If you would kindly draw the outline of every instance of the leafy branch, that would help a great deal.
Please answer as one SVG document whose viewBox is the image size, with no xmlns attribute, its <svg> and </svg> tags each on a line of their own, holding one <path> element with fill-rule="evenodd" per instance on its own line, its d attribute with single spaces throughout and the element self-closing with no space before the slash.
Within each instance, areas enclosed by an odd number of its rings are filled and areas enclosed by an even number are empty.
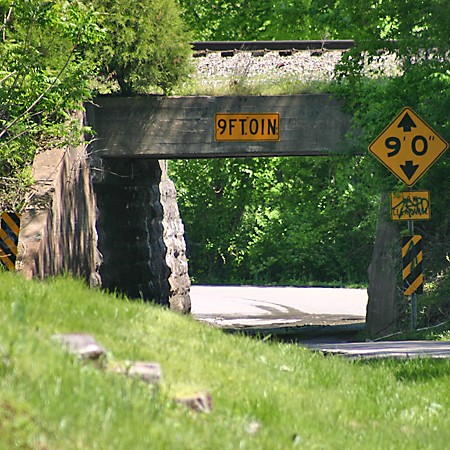
<svg viewBox="0 0 450 450">
<path fill-rule="evenodd" d="M 29 114 L 45 96 L 56 84 L 60 79 L 62 75 L 67 68 L 72 57 L 75 51 L 76 47 L 73 47 L 62 68 L 61 68 L 51 84 L 48 85 L 44 92 L 41 93 L 30 105 L 26 110 L 19 115 L 11 122 L 8 125 L 4 126 L 2 131 L 0 131 L 0 139 L 16 124 L 21 121 L 27 118 L 32 117 Z M 16 138 L 11 138 L 3 145 L 6 145 Z M 40 115 L 43 111 L 34 114 L 34 116 Z M 25 133 L 22 132 L 21 135 Z"/>
</svg>

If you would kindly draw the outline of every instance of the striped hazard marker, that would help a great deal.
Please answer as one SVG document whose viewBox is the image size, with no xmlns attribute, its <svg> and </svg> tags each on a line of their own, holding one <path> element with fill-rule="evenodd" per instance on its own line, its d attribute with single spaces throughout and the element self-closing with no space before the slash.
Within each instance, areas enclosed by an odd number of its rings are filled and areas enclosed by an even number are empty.
<svg viewBox="0 0 450 450">
<path fill-rule="evenodd" d="M 17 249 L 20 227 L 20 220 L 21 216 L 19 214 L 10 212 L 3 212 L 1 215 L 0 238 L 0 261 L 7 270 L 11 271 L 15 271 L 15 264 L 17 256 Z"/>
<path fill-rule="evenodd" d="M 403 271 L 404 295 L 409 296 L 415 294 L 423 294 L 423 278 L 422 261 L 423 257 L 422 248 L 422 235 L 414 235 L 412 236 L 404 236 L 402 243 L 402 255 Z"/>
</svg>

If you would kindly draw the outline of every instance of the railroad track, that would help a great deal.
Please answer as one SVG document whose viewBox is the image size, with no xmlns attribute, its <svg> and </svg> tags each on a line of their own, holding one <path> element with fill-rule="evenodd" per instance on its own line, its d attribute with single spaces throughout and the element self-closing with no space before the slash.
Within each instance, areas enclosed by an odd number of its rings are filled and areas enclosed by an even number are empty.
<svg viewBox="0 0 450 450">
<path fill-rule="evenodd" d="M 278 51 L 281 56 L 288 56 L 297 51 L 303 51 L 307 50 L 319 53 L 328 50 L 347 50 L 354 46 L 354 40 L 284 40 L 282 41 L 213 41 L 195 42 L 191 43 L 194 54 L 194 57 L 198 57 L 205 56 L 209 53 L 214 52 L 220 52 L 223 57 L 232 56 L 237 52 L 251 52 L 255 56 L 262 56 L 267 52 Z"/>
</svg>

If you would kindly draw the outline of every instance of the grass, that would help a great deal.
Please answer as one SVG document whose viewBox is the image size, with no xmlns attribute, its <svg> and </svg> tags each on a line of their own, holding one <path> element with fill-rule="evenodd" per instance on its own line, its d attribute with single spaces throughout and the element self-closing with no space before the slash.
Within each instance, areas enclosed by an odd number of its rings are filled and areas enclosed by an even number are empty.
<svg viewBox="0 0 450 450">
<path fill-rule="evenodd" d="M 42 282 L 29 282 L 13 274 L 0 273 L 0 449 L 7 449 L 241 449 L 446 449 L 450 441 L 450 361 L 434 360 L 358 362 L 313 353 L 296 345 L 257 340 L 241 336 L 230 335 L 153 305 L 130 301 L 86 288 L 81 282 L 63 278 Z M 162 385 L 157 388 L 82 364 L 52 341 L 53 333 L 88 332 L 110 352 L 109 360 L 136 360 L 157 361 L 162 365 L 164 376 Z M 213 397 L 212 414 L 195 413 L 173 401 L 174 396 L 193 393 L 207 389 Z"/>
<path fill-rule="evenodd" d="M 259 78 L 254 77 L 250 79 L 240 76 L 236 77 L 230 76 L 228 77 L 216 78 L 212 84 L 209 80 L 201 80 L 194 78 L 179 85 L 174 91 L 174 95 L 184 95 L 188 96 L 195 95 L 221 96 L 230 95 L 240 96 L 249 95 L 286 95 L 309 94 L 320 94 L 332 92 L 332 82 L 328 81 L 314 80 L 305 81 L 289 76 L 279 77 L 275 79 Z"/>
</svg>

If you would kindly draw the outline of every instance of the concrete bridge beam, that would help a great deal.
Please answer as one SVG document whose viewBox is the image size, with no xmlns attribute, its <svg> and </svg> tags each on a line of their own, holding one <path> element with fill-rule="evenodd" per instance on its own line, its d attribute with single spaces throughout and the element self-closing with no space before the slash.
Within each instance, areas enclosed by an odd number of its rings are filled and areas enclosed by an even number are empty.
<svg viewBox="0 0 450 450">
<path fill-rule="evenodd" d="M 350 128 L 351 116 L 343 112 L 343 103 L 327 94 L 315 95 L 269 96 L 178 97 L 148 96 L 129 97 L 103 96 L 96 98 L 95 105 L 87 105 L 88 122 L 97 132 L 92 148 L 99 156 L 122 158 L 153 158 L 166 159 L 265 156 L 318 156 L 348 151 L 350 146 L 346 136 Z M 215 140 L 215 117 L 216 113 L 279 113 L 280 141 L 225 142 Z"/>
</svg>

